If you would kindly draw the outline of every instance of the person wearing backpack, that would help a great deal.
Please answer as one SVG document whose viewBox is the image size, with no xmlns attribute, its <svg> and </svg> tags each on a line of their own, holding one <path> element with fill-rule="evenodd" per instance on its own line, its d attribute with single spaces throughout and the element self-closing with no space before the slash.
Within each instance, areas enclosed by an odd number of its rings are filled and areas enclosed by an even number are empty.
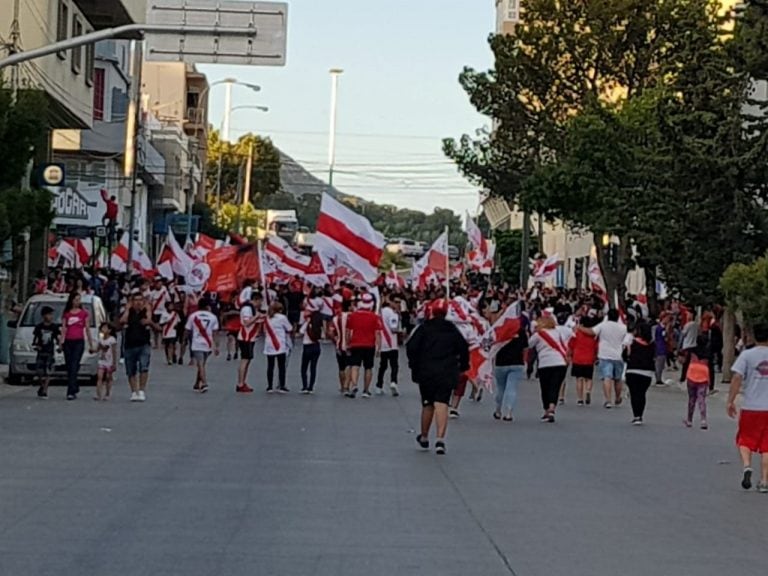
<svg viewBox="0 0 768 576">
<path fill-rule="evenodd" d="M 321 312 L 322 306 L 322 301 L 318 302 L 316 298 L 308 300 L 305 310 L 305 319 L 301 327 L 300 332 L 303 338 L 303 346 L 301 362 L 302 394 L 314 394 L 314 388 L 316 380 L 317 365 L 321 354 L 321 346 L 320 341 L 322 337 L 324 318 Z M 309 379 L 307 374 L 309 370 Z"/>
<path fill-rule="evenodd" d="M 698 403 L 701 421 L 700 425 L 702 430 L 708 430 L 706 400 L 710 379 L 710 356 L 707 336 L 702 334 L 697 337 L 696 347 L 689 350 L 688 363 L 686 378 L 688 393 L 688 406 L 687 417 L 684 421 L 685 427 L 692 428 L 694 412 Z"/>
</svg>

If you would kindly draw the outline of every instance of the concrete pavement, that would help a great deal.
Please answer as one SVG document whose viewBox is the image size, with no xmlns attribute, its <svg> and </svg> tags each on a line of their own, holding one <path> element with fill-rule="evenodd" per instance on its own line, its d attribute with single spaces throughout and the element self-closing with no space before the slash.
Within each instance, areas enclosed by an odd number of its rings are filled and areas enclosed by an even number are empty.
<svg viewBox="0 0 768 576">
<path fill-rule="evenodd" d="M 234 394 L 235 363 L 213 359 L 211 390 L 206 396 L 192 393 L 192 368 L 162 366 L 156 354 L 148 403 L 129 404 L 124 374 L 120 374 L 116 397 L 109 403 L 94 403 L 87 388 L 76 403 L 64 402 L 64 388 L 53 388 L 50 401 L 37 401 L 31 388 L 0 394 L 0 576 L 81 575 L 406 575 L 705 575 L 763 572 L 768 553 L 768 497 L 739 488 L 740 467 L 733 443 L 734 423 L 725 417 L 722 399 L 710 402 L 710 431 L 682 427 L 686 397 L 669 390 L 652 390 L 644 428 L 631 427 L 629 407 L 606 412 L 598 405 L 578 409 L 572 396 L 555 425 L 539 424 L 538 384 L 523 382 L 515 424 L 492 421 L 490 401 L 463 404 L 461 420 L 450 422 L 447 457 L 417 451 L 414 436 L 420 409 L 416 390 L 402 371 L 402 397 L 349 400 L 338 397 L 333 350 L 324 348 L 317 396 L 263 394 L 264 361 L 259 357 L 250 378 L 258 393 L 245 397 Z M 298 353 L 289 363 L 289 386 L 298 390 Z"/>
</svg>

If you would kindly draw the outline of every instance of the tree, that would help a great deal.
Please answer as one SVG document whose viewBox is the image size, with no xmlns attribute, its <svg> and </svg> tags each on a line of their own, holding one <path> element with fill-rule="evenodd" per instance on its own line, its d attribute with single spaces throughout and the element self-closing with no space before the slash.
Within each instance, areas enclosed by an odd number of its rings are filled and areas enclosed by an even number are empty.
<svg viewBox="0 0 768 576">
<path fill-rule="evenodd" d="M 496 243 L 496 259 L 499 264 L 499 270 L 502 280 L 512 285 L 518 285 L 521 275 L 522 235 L 522 230 L 503 231 L 497 230 L 494 234 L 494 239 Z M 529 259 L 534 257 L 538 251 L 538 246 L 535 238 L 530 246 L 528 257 Z M 529 260 L 524 264 L 529 266 Z"/>
<path fill-rule="evenodd" d="M 492 37 L 491 46 L 496 58 L 495 69 L 485 74 L 466 69 L 460 80 L 476 108 L 494 119 L 494 131 L 445 143 L 445 151 L 469 178 L 512 203 L 593 232 L 601 267 L 610 291 L 621 294 L 629 268 L 642 263 L 652 280 L 658 264 L 677 289 L 696 302 L 712 297 L 723 269 L 731 259 L 751 254 L 762 245 L 761 210 L 755 210 L 756 190 L 765 180 L 765 156 L 756 143 L 744 143 L 741 107 L 745 101 L 746 76 L 738 67 L 729 36 L 715 4 L 707 0 L 656 1 L 638 0 L 587 0 L 580 2 L 528 1 L 524 21 L 513 36 Z M 609 267 L 602 243 L 604 233 L 619 239 L 619 251 Z M 715 257 L 700 265 L 701 256 L 712 250 Z"/>
<path fill-rule="evenodd" d="M 736 263 L 729 266 L 720 280 L 720 285 L 727 305 L 735 311 L 740 312 L 746 325 L 750 327 L 759 323 L 768 324 L 768 257 L 764 256 L 750 264 Z"/>
<path fill-rule="evenodd" d="M 280 175 L 281 162 L 279 152 L 270 139 L 250 134 L 240 137 L 237 142 L 231 143 L 221 140 L 219 132 L 213 128 L 208 135 L 207 185 L 209 190 L 214 191 L 218 190 L 219 160 L 221 160 L 221 202 L 237 202 L 238 192 L 244 185 L 244 172 L 251 145 L 253 145 L 253 160 L 251 176 L 251 202 L 256 205 L 265 198 L 278 192 L 281 186 Z"/>
</svg>

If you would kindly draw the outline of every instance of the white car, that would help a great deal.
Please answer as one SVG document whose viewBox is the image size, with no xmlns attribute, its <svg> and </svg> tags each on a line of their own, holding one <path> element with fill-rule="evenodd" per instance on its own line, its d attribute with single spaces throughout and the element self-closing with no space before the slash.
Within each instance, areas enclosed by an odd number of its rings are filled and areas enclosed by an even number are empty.
<svg viewBox="0 0 768 576">
<path fill-rule="evenodd" d="M 8 326 L 11 331 L 12 343 L 10 353 L 10 362 L 7 380 L 9 384 L 20 384 L 24 378 L 34 377 L 36 373 L 36 351 L 32 348 L 34 327 L 42 321 L 41 311 L 44 306 L 50 306 L 54 311 L 54 322 L 61 324 L 62 315 L 68 298 L 68 294 L 44 294 L 34 296 L 28 300 L 18 321 L 9 321 Z M 101 298 L 85 294 L 82 299 L 82 305 L 89 315 L 91 334 L 95 343 L 98 339 L 98 327 L 108 319 Z M 82 359 L 79 375 L 80 379 L 88 379 L 95 382 L 97 371 L 97 356 L 86 349 Z M 51 377 L 55 379 L 66 378 L 66 374 L 63 354 L 57 351 L 55 355 L 54 368 Z"/>
<path fill-rule="evenodd" d="M 422 249 L 418 242 L 410 239 L 401 238 L 392 240 L 386 247 L 387 251 L 394 254 L 400 254 L 405 257 L 417 258 L 422 255 Z"/>
</svg>

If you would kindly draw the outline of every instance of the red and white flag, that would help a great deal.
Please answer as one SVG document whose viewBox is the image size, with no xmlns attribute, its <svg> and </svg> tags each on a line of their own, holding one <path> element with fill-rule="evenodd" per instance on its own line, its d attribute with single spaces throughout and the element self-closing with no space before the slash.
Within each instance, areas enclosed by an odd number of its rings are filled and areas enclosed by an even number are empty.
<svg viewBox="0 0 768 576">
<path fill-rule="evenodd" d="M 264 247 L 265 255 L 267 259 L 271 260 L 272 266 L 277 272 L 290 276 L 299 276 L 303 277 L 308 273 L 311 262 L 311 258 L 303 255 L 294 250 L 285 240 L 276 236 L 272 236 L 265 242 Z"/>
<path fill-rule="evenodd" d="M 540 260 L 535 263 L 533 267 L 532 276 L 533 281 L 538 282 L 542 282 L 555 275 L 561 261 L 558 254 L 549 257 L 544 260 Z"/>
<path fill-rule="evenodd" d="M 591 290 L 598 294 L 606 294 L 606 287 L 600 267 L 597 258 L 593 256 L 590 256 L 588 270 L 589 281 Z"/>
<path fill-rule="evenodd" d="M 110 262 L 111 268 L 119 272 L 125 272 L 127 269 L 129 237 L 128 232 L 124 232 L 119 244 L 113 251 Z M 146 275 L 154 269 L 151 261 L 139 243 L 134 241 L 133 246 L 132 267 L 134 272 Z"/>
<path fill-rule="evenodd" d="M 327 194 L 323 192 L 320 212 L 316 226 L 315 245 L 316 250 L 322 254 L 334 254 L 351 268 L 361 274 L 366 281 L 371 282 L 375 281 L 378 275 L 378 266 L 382 256 L 385 243 L 384 236 L 373 228 L 370 222 Z"/>
<path fill-rule="evenodd" d="M 404 278 L 399 275 L 396 270 L 395 264 L 393 262 L 391 270 L 387 274 L 385 278 L 385 283 L 387 287 L 391 289 L 404 288 L 406 284 Z"/>
<path fill-rule="evenodd" d="M 215 239 L 204 234 L 199 233 L 197 236 L 197 240 L 192 247 L 192 254 L 201 260 L 205 258 L 209 252 L 221 247 L 225 244 L 223 241 Z"/>
<path fill-rule="evenodd" d="M 82 268 L 90 264 L 93 251 L 93 243 L 91 239 L 63 238 L 56 247 L 57 255 L 64 260 L 66 266 L 74 268 Z"/>
<path fill-rule="evenodd" d="M 483 343 L 472 346 L 470 352 L 470 369 L 469 373 L 470 379 L 490 390 L 493 390 L 493 363 L 496 356 L 501 349 L 518 336 L 521 327 L 520 308 L 519 302 L 515 302 L 506 308 L 483 339 Z"/>
<path fill-rule="evenodd" d="M 305 279 L 308 284 L 319 287 L 323 287 L 330 283 L 330 279 L 325 269 L 323 260 L 317 252 L 313 253 L 308 267 L 306 272 Z"/>
<path fill-rule="evenodd" d="M 477 225 L 474 219 L 467 214 L 466 225 L 466 232 L 472 246 L 472 248 L 468 253 L 468 262 L 471 269 L 482 274 L 490 274 L 494 266 L 495 250 L 495 245 L 490 243 L 484 238 L 480 229 Z"/>
<path fill-rule="evenodd" d="M 426 254 L 414 264 L 412 271 L 412 283 L 422 289 L 432 283 L 438 282 L 440 278 L 445 278 L 449 263 L 448 248 L 448 234 L 444 231 L 433 244 Z"/>
<path fill-rule="evenodd" d="M 166 242 L 158 258 L 157 265 L 158 272 L 164 277 L 172 280 L 176 274 L 185 278 L 194 266 L 195 262 L 182 248 L 178 243 L 174 235 L 171 231 L 167 237 Z"/>
</svg>

